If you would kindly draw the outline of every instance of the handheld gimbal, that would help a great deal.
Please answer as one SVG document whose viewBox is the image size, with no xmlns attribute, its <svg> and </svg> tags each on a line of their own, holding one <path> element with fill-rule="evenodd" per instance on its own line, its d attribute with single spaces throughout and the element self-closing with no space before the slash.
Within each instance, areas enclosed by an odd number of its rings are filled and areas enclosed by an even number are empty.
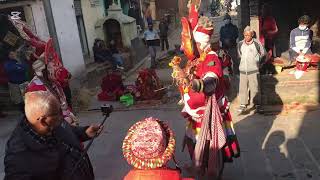
<svg viewBox="0 0 320 180">
<path fill-rule="evenodd" d="M 93 143 L 94 139 L 100 134 L 96 134 L 89 142 L 86 146 L 81 155 L 81 156 L 74 167 L 71 172 L 70 177 L 72 177 L 81 162 L 86 154 Z M 107 119 L 113 111 L 113 107 L 114 106 L 105 104 L 101 106 L 101 111 L 104 117 L 103 121 L 100 123 L 99 128 L 100 129 L 104 124 Z"/>
</svg>

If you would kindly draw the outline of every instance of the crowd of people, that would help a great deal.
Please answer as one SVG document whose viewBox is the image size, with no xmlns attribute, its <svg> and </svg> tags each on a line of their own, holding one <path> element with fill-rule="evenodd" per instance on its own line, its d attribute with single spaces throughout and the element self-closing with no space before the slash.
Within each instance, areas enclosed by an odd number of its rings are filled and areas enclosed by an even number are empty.
<svg viewBox="0 0 320 180">
<path fill-rule="evenodd" d="M 238 110 L 239 113 L 247 112 L 249 104 L 253 106 L 256 112 L 263 113 L 263 108 L 261 108 L 262 101 L 261 98 L 261 75 L 272 75 L 276 73 L 276 70 L 274 64 L 274 59 L 277 57 L 275 45 L 275 39 L 279 31 L 276 21 L 271 12 L 272 7 L 268 4 L 264 4 L 261 11 L 261 15 L 259 19 L 259 39 L 257 38 L 256 33 L 249 25 L 244 30 L 243 35 L 244 39 L 242 40 L 238 39 L 238 29 L 231 21 L 231 17 L 227 14 L 224 19 L 225 25 L 220 30 L 220 37 L 221 47 L 223 51 L 228 53 L 232 59 L 233 69 L 233 75 L 239 79 L 239 89 L 238 96 L 240 100 L 240 106 Z M 295 74 L 297 79 L 301 77 L 315 57 L 311 51 L 313 33 L 310 29 L 311 18 L 305 14 L 298 19 L 298 24 L 299 26 L 291 31 L 289 40 L 290 44 L 289 51 L 289 66 L 297 65 L 293 72 L 300 73 L 300 75 Z"/>
</svg>

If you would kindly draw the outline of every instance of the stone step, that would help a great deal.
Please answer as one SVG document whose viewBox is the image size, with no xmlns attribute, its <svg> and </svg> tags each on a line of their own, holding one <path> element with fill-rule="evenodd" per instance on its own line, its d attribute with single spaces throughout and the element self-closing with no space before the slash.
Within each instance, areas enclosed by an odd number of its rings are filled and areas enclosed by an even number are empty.
<svg viewBox="0 0 320 180">
<path fill-rule="evenodd" d="M 303 75 L 301 79 L 295 79 L 294 75 L 288 73 L 294 69 L 289 69 L 277 75 L 273 76 L 262 76 L 261 79 L 262 84 L 261 88 L 262 92 L 262 96 L 264 104 L 289 104 L 293 102 L 306 103 L 319 103 L 319 72 L 318 70 L 311 70 L 307 72 Z"/>
</svg>

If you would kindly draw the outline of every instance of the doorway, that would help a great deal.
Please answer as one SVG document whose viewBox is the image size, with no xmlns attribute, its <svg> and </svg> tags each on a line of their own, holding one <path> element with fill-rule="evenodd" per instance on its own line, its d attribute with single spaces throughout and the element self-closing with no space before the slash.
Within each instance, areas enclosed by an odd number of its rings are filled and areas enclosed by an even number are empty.
<svg viewBox="0 0 320 180">
<path fill-rule="evenodd" d="M 109 45 L 110 41 L 113 40 L 115 41 L 116 45 L 116 47 L 121 48 L 123 47 L 121 31 L 120 23 L 116 20 L 112 19 L 108 19 L 104 24 L 104 31 L 106 35 L 106 39 L 105 40 L 107 45 Z"/>
</svg>

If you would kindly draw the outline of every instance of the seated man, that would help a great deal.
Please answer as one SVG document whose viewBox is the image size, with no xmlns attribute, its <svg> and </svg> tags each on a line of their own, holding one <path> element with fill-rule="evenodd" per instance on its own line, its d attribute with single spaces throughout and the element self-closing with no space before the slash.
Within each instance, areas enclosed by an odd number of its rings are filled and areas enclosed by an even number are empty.
<svg viewBox="0 0 320 180">
<path fill-rule="evenodd" d="M 114 40 L 111 40 L 110 43 L 110 50 L 112 54 L 112 57 L 116 64 L 117 68 L 122 70 L 124 69 L 123 64 L 124 61 L 123 58 L 120 53 Z"/>
<path fill-rule="evenodd" d="M 94 180 L 93 168 L 87 154 L 86 153 L 78 165 L 77 163 L 83 153 L 81 142 L 88 140 L 101 132 L 99 126 L 78 127 L 72 126 L 63 120 L 62 114 L 59 101 L 49 91 L 36 91 L 25 94 L 25 117 L 20 121 L 7 142 L 4 161 L 5 169 L 5 180 L 39 180 L 43 179 L 50 180 Z M 77 166 L 76 170 L 73 169 Z"/>
<path fill-rule="evenodd" d="M 311 49 L 313 33 L 308 27 L 310 24 L 310 17 L 306 15 L 303 16 L 298 19 L 299 27 L 296 28 L 291 31 L 290 36 L 290 42 L 289 57 L 291 62 L 295 61 L 297 57 L 301 57 L 305 55 L 309 55 L 312 54 Z"/>
<path fill-rule="evenodd" d="M 113 57 L 113 52 L 109 49 L 106 46 L 104 41 L 99 39 L 96 39 L 93 48 L 94 58 L 95 62 L 101 63 L 104 62 L 109 61 L 112 65 L 113 69 L 123 69 L 121 65 L 122 65 L 121 62 L 118 61 L 118 59 Z"/>
<path fill-rule="evenodd" d="M 110 50 L 108 48 L 107 50 L 104 44 L 104 41 L 99 39 L 96 39 L 93 47 L 94 58 L 95 62 L 99 62 L 112 61 L 112 54 Z"/>
</svg>

